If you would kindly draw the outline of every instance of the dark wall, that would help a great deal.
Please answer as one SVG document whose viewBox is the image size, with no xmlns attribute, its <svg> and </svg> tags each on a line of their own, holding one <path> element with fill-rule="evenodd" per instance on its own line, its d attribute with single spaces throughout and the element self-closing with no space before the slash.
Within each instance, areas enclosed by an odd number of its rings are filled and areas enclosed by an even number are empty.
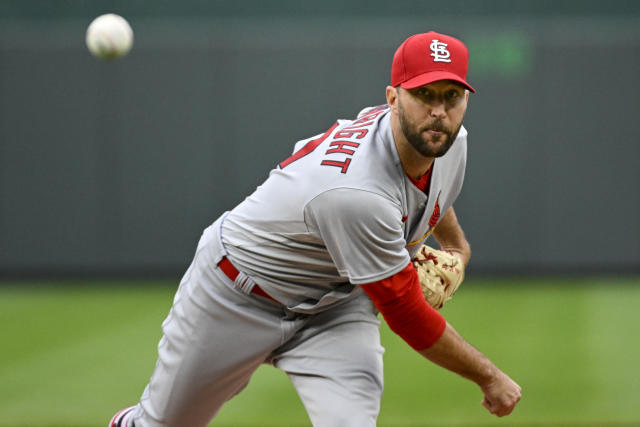
<svg viewBox="0 0 640 427">
<path fill-rule="evenodd" d="M 640 271 L 640 125 L 637 102 L 640 96 L 640 9 L 635 2 L 618 2 L 606 9 L 593 2 L 557 2 L 557 9 L 535 7 L 546 2 L 513 2 L 521 5 L 511 10 L 502 2 L 453 2 L 450 11 L 390 14 L 382 2 L 352 2 L 350 10 L 331 10 L 331 2 L 317 10 L 304 10 L 297 1 L 282 9 L 254 6 L 248 14 L 225 3 L 183 2 L 180 10 L 163 1 L 149 12 L 138 2 L 104 2 L 87 6 L 85 2 L 52 2 L 64 6 L 50 11 L 50 2 L 0 2 L 0 275 L 69 274 L 179 274 L 189 262 L 201 230 L 224 211 L 230 209 L 258 185 L 277 162 L 289 155 L 295 141 L 324 131 L 336 118 L 351 118 L 364 106 L 383 103 L 392 53 L 407 35 L 432 29 L 456 35 L 466 42 L 471 53 L 470 82 L 478 90 L 471 100 L 465 124 L 469 131 L 469 162 L 464 189 L 455 207 L 474 249 L 472 271 L 523 273 Z M 130 19 L 136 38 L 134 49 L 124 60 L 106 64 L 91 57 L 84 46 L 84 30 L 94 16 L 112 9 Z M 417 8 L 431 3 L 404 2 Z"/>
</svg>

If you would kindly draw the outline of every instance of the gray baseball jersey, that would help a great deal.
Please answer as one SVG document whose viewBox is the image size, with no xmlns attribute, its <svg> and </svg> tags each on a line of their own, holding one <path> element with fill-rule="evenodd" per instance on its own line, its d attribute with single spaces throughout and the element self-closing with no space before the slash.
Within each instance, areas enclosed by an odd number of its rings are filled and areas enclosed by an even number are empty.
<svg viewBox="0 0 640 427">
<path fill-rule="evenodd" d="M 393 139 L 388 105 L 364 109 L 354 121 L 341 120 L 323 134 L 298 142 L 292 156 L 278 165 L 261 186 L 228 214 L 222 224 L 222 242 L 232 262 L 268 293 L 294 311 L 312 313 L 323 309 L 349 296 L 358 284 L 370 283 L 391 276 L 405 267 L 420 246 L 433 230 L 439 219 L 455 201 L 462 187 L 466 160 L 466 130 L 462 127 L 450 150 L 434 162 L 428 196 L 411 182 L 403 170 Z"/>
<path fill-rule="evenodd" d="M 163 325 L 163 336 L 158 346 L 158 363 L 138 405 L 123 412 L 127 418 L 118 425 L 142 427 L 183 426 L 205 427 L 226 401 L 244 388 L 259 365 L 267 362 L 287 373 L 299 395 L 314 426 L 347 425 L 357 427 L 375 427 L 383 389 L 382 348 L 379 339 L 377 311 L 359 285 L 385 278 L 403 269 L 460 192 L 466 159 L 466 132 L 462 129 L 448 154 L 434 161 L 428 197 L 412 184 L 404 172 L 393 141 L 387 106 L 365 109 L 355 121 L 341 121 L 321 135 L 297 143 L 293 155 L 281 163 L 252 195 L 205 230 L 193 260 L 182 280 L 170 312 Z M 227 256 L 240 273 L 234 278 L 223 272 L 220 263 Z M 250 293 L 256 283 L 285 306 Z"/>
</svg>

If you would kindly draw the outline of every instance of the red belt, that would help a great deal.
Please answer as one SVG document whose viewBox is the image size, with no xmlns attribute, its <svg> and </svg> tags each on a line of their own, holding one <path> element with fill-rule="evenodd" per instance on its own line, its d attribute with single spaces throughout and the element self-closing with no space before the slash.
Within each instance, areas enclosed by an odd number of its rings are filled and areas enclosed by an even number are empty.
<svg viewBox="0 0 640 427">
<path fill-rule="evenodd" d="M 227 257 L 224 257 L 219 263 L 218 265 L 222 271 L 227 277 L 233 281 L 236 279 L 239 274 L 239 272 L 228 259 Z M 268 299 L 279 304 L 282 304 L 269 295 L 256 284 L 255 283 L 251 290 L 251 294 L 255 294 Z"/>
</svg>

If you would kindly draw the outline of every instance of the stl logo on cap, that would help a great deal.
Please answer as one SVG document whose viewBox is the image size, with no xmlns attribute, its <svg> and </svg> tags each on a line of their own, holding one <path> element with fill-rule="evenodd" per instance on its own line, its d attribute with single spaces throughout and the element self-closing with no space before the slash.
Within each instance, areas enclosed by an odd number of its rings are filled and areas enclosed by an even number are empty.
<svg viewBox="0 0 640 427">
<path fill-rule="evenodd" d="M 434 39 L 430 45 L 431 54 L 434 58 L 433 62 L 451 62 L 450 53 L 447 49 L 447 44 L 436 39 Z"/>
<path fill-rule="evenodd" d="M 465 44 L 455 37 L 430 31 L 431 32 L 415 34 L 409 37 L 399 46 L 394 54 L 391 70 L 391 84 L 395 87 L 400 86 L 404 89 L 412 89 L 438 81 L 447 80 L 457 82 L 472 92 L 476 92 L 466 80 L 469 61 L 469 54 Z"/>
</svg>

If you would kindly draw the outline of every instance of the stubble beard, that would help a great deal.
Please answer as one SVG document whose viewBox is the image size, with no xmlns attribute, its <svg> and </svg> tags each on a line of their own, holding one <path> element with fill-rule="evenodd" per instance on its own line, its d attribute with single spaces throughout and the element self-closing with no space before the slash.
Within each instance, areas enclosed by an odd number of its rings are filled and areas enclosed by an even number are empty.
<svg viewBox="0 0 640 427">
<path fill-rule="evenodd" d="M 450 148 L 457 137 L 462 124 L 460 123 L 455 130 L 451 130 L 444 125 L 441 120 L 436 120 L 430 124 L 421 128 L 406 117 L 402 104 L 398 101 L 398 116 L 401 129 L 405 137 L 412 147 L 423 156 L 433 158 L 442 156 L 447 153 Z M 422 136 L 422 133 L 429 130 L 442 132 L 446 135 L 446 139 L 439 146 L 433 147 L 429 145 L 429 141 Z"/>
</svg>

